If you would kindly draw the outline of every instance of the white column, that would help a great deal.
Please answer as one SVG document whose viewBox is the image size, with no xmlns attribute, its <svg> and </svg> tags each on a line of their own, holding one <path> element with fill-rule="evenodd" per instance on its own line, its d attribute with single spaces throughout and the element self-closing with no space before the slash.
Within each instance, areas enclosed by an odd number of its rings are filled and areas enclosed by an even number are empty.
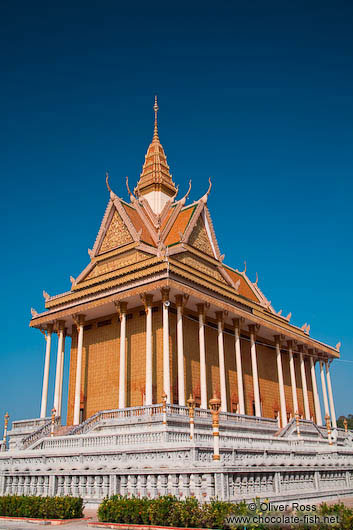
<svg viewBox="0 0 353 530">
<path fill-rule="evenodd" d="M 58 347 L 57 351 L 56 374 L 55 382 L 54 399 L 54 407 L 56 411 L 56 415 L 59 416 L 59 409 L 60 387 L 61 370 L 62 362 L 63 347 L 64 329 L 64 321 L 58 321 Z"/>
<path fill-rule="evenodd" d="M 152 372 L 153 368 L 152 345 L 152 306 L 151 308 L 153 297 L 150 295 L 146 295 L 145 298 L 146 324 L 146 376 L 145 399 L 145 405 L 152 405 Z"/>
<path fill-rule="evenodd" d="M 288 341 L 289 359 L 290 374 L 291 380 L 292 397 L 293 405 L 293 415 L 295 416 L 296 413 L 298 413 L 298 404 L 297 391 L 296 382 L 295 367 L 293 354 L 292 347 L 292 341 Z"/>
<path fill-rule="evenodd" d="M 300 352 L 300 364 L 301 376 L 302 384 L 303 396 L 304 406 L 305 418 L 306 420 L 310 420 L 310 411 L 308 395 L 307 386 L 306 376 L 305 363 L 303 355 L 304 354 Z"/>
<path fill-rule="evenodd" d="M 59 397 L 59 411 L 58 415 L 60 415 L 61 417 L 62 411 L 62 403 L 63 383 L 64 362 L 65 354 L 65 346 L 66 334 L 66 330 L 64 329 L 62 345 L 61 365 L 60 368 L 60 376 Z"/>
<path fill-rule="evenodd" d="M 333 428 L 337 428 L 336 417 L 334 404 L 333 393 L 332 388 L 328 361 L 325 361 L 326 369 L 327 384 L 329 400 L 331 412 L 331 419 Z"/>
<path fill-rule="evenodd" d="M 46 418 L 47 403 L 48 387 L 49 377 L 50 359 L 51 341 L 53 325 L 48 323 L 47 329 L 47 333 L 45 338 L 46 340 L 46 346 L 45 361 L 43 379 L 42 394 L 41 409 L 40 418 Z"/>
<path fill-rule="evenodd" d="M 201 397 L 201 408 L 207 409 L 207 393 L 206 370 L 206 365 L 205 342 L 205 334 L 204 327 L 205 311 L 204 304 L 197 304 L 199 316 L 199 339 L 200 361 L 200 375 Z"/>
<path fill-rule="evenodd" d="M 120 342 L 119 365 L 119 405 L 118 403 L 119 410 L 125 408 L 126 404 L 126 346 L 126 319 L 127 303 L 122 301 L 119 305 L 120 331 Z"/>
<path fill-rule="evenodd" d="M 244 394 L 243 381 L 242 364 L 241 355 L 240 332 L 240 319 L 234 319 L 233 321 L 234 325 L 235 339 L 236 366 L 237 376 L 238 397 L 239 403 L 239 414 L 245 414 L 245 405 Z"/>
<path fill-rule="evenodd" d="M 169 297 L 170 288 L 163 288 L 162 291 L 163 325 L 163 386 L 163 390 L 167 396 L 167 404 L 171 403 L 170 373 L 170 367 L 169 344 L 169 304 L 170 306 Z"/>
<path fill-rule="evenodd" d="M 219 360 L 220 382 L 221 404 L 221 412 L 227 412 L 227 405 L 226 382 L 225 368 L 224 351 L 223 325 L 223 312 L 217 312 L 216 315 L 218 323 L 218 346 Z"/>
<path fill-rule="evenodd" d="M 185 406 L 185 394 L 184 371 L 184 364 L 183 341 L 183 295 L 176 295 L 177 315 L 177 346 L 178 368 L 178 401 L 180 406 Z"/>
<path fill-rule="evenodd" d="M 257 362 L 257 358 L 255 338 L 255 326 L 250 324 L 249 329 L 250 333 L 251 353 L 252 372 L 253 384 L 254 397 L 255 405 L 255 416 L 261 417 L 261 408 L 260 399 L 259 384 L 258 375 Z"/>
<path fill-rule="evenodd" d="M 82 365 L 83 347 L 84 318 L 84 315 L 79 315 L 77 322 L 78 338 L 77 352 L 76 373 L 75 389 L 74 412 L 74 419 L 73 421 L 74 425 L 78 425 L 80 422 L 80 413 L 81 391 Z"/>
<path fill-rule="evenodd" d="M 280 344 L 280 338 L 277 334 L 275 337 L 276 353 L 277 367 L 279 387 L 280 400 L 281 416 L 281 427 L 284 428 L 287 424 L 287 418 L 286 405 L 284 387 L 283 372 L 281 355 Z"/>
<path fill-rule="evenodd" d="M 312 382 L 315 410 L 316 422 L 318 425 L 322 425 L 322 419 L 320 405 L 318 392 L 316 380 L 315 368 L 315 364 L 311 355 L 310 357 L 310 366 Z"/>
<path fill-rule="evenodd" d="M 330 416 L 330 412 L 329 407 L 327 393 L 326 388 L 325 375 L 324 368 L 324 364 L 322 360 L 320 360 L 319 364 L 320 368 L 320 372 L 322 389 L 324 405 L 325 412 L 325 416 Z"/>
</svg>

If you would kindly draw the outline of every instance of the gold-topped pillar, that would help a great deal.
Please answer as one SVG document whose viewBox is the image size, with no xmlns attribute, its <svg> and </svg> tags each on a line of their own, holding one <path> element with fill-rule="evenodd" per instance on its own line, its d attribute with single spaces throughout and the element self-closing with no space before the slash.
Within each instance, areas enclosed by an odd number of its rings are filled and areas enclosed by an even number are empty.
<svg viewBox="0 0 353 530">
<path fill-rule="evenodd" d="M 82 367 L 83 347 L 83 339 L 84 323 L 85 319 L 84 315 L 78 315 L 76 321 L 76 325 L 78 333 L 77 357 L 76 368 L 75 394 L 74 407 L 74 417 L 73 424 L 77 426 L 80 422 L 80 412 L 81 390 Z"/>
<path fill-rule="evenodd" d="M 57 354 L 56 369 L 55 385 L 54 396 L 54 407 L 58 416 L 60 416 L 61 410 L 61 404 L 59 404 L 60 400 L 60 388 L 62 381 L 62 365 L 63 351 L 63 347 L 65 328 L 65 321 L 59 320 L 57 322 L 58 344 Z"/>
<path fill-rule="evenodd" d="M 240 332 L 240 319 L 238 318 L 233 320 L 235 336 L 235 346 L 236 360 L 237 382 L 238 391 L 239 409 L 239 414 L 245 414 L 245 407 L 244 392 L 243 381 L 242 364 L 241 355 Z"/>
<path fill-rule="evenodd" d="M 166 395 L 166 403 L 171 404 L 170 372 L 169 337 L 169 307 L 170 303 L 169 298 L 170 288 L 161 288 L 162 300 L 163 322 L 163 386 L 163 390 Z"/>
<path fill-rule="evenodd" d="M 253 387 L 255 407 L 255 416 L 261 417 L 261 408 L 260 397 L 259 384 L 257 362 L 257 358 L 255 338 L 255 325 L 249 325 L 250 340 L 251 350 L 252 377 L 253 381 Z"/>
<path fill-rule="evenodd" d="M 197 304 L 197 308 L 199 317 L 199 339 L 200 361 L 200 376 L 201 398 L 201 405 L 200 405 L 202 409 L 207 409 L 207 392 L 206 369 L 206 365 L 205 342 L 205 329 L 204 331 L 205 323 L 205 305 L 201 303 Z"/>
<path fill-rule="evenodd" d="M 216 312 L 217 323 L 218 327 L 218 342 L 219 364 L 220 379 L 221 401 L 221 412 L 227 412 L 227 404 L 226 381 L 225 369 L 224 350 L 224 341 L 223 334 L 224 322 L 223 311 L 218 311 L 220 312 Z"/>
<path fill-rule="evenodd" d="M 287 418 L 286 405 L 284 387 L 283 373 L 281 353 L 280 344 L 280 337 L 281 336 L 277 335 L 273 338 L 275 339 L 276 355 L 277 367 L 279 387 L 280 402 L 281 414 L 281 427 L 284 428 L 287 424 Z"/>
<path fill-rule="evenodd" d="M 45 419 L 46 415 L 47 403 L 48 390 L 49 376 L 50 360 L 51 344 L 51 340 L 53 328 L 53 324 L 48 324 L 46 330 L 46 335 L 44 331 L 44 333 L 46 344 L 45 360 L 44 369 L 43 380 L 42 393 L 41 408 L 40 417 Z"/>
<path fill-rule="evenodd" d="M 185 392 L 184 369 L 184 362 L 183 339 L 183 315 L 184 295 L 176 295 L 175 299 L 177 308 L 177 348 L 178 370 L 178 404 L 181 406 L 185 406 Z"/>
<path fill-rule="evenodd" d="M 212 400 L 210 398 L 209 405 L 212 416 L 212 423 L 213 433 L 214 447 L 213 460 L 220 460 L 219 443 L 219 416 L 221 401 L 214 392 Z"/>
</svg>

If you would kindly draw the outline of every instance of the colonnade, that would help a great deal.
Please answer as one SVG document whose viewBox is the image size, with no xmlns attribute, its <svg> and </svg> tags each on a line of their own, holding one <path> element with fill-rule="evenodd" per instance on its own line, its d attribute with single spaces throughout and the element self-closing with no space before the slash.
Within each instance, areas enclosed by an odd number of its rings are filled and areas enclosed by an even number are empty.
<svg viewBox="0 0 353 530">
<path fill-rule="evenodd" d="M 186 300 L 185 295 L 177 295 L 175 299 L 176 305 L 177 337 L 178 404 L 185 407 L 185 393 L 183 311 Z M 145 405 L 152 405 L 153 358 L 152 343 L 152 312 L 153 296 L 149 293 L 141 296 L 146 316 L 146 354 Z M 169 288 L 163 288 L 161 292 L 162 296 L 163 348 L 163 385 L 167 403 L 171 403 L 170 360 L 169 349 Z M 118 408 L 126 408 L 126 326 L 127 302 L 121 302 L 116 305 L 120 320 L 119 381 Z M 206 307 L 204 303 L 197 303 L 200 370 L 200 407 L 207 410 L 206 349 L 205 345 Z M 58 336 L 58 345 L 54 399 L 54 406 L 57 416 L 61 416 L 65 335 L 65 322 L 60 320 L 56 322 Z M 234 352 L 237 376 L 238 410 L 239 414 L 245 414 L 245 403 L 241 346 L 241 319 L 233 318 L 234 336 Z M 85 318 L 82 314 L 75 318 L 78 336 L 74 406 L 74 425 L 80 422 L 81 381 L 84 325 Z M 217 321 L 218 352 L 219 360 L 221 411 L 226 413 L 229 409 L 227 399 L 224 342 L 224 313 L 220 311 L 216 312 Z M 262 417 L 257 357 L 256 334 L 260 326 L 252 324 L 248 326 L 250 349 L 255 416 Z M 319 360 L 325 415 L 331 417 L 332 425 L 336 429 L 336 419 L 328 360 Z M 287 423 L 287 412 L 283 373 L 281 339 L 279 335 L 274 336 L 280 403 L 280 423 L 283 428 Z M 48 324 L 46 336 L 46 348 L 41 409 L 41 417 L 46 417 L 51 341 L 54 324 Z M 317 425 L 323 423 L 315 371 L 315 363 L 317 358 L 312 350 L 308 351 L 316 421 Z M 298 345 L 301 383 L 302 387 L 305 419 L 311 420 L 310 413 L 306 371 L 303 346 Z M 285 348 L 288 352 L 292 398 L 294 413 L 298 412 L 297 384 L 293 352 L 293 341 L 288 340 Z"/>
</svg>

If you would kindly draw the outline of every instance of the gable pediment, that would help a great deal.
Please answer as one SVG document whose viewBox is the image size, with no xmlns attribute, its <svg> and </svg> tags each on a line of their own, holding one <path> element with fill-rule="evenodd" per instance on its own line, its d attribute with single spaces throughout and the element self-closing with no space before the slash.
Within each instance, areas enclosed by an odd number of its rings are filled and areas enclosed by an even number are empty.
<svg viewBox="0 0 353 530">
<path fill-rule="evenodd" d="M 134 241 L 126 225 L 116 209 L 113 206 L 105 231 L 100 244 L 97 251 L 98 255 L 109 251 L 132 242 Z"/>
<path fill-rule="evenodd" d="M 209 255 L 214 257 L 214 253 L 210 239 L 207 233 L 206 227 L 202 215 L 200 215 L 192 232 L 188 240 L 188 244 Z"/>
</svg>

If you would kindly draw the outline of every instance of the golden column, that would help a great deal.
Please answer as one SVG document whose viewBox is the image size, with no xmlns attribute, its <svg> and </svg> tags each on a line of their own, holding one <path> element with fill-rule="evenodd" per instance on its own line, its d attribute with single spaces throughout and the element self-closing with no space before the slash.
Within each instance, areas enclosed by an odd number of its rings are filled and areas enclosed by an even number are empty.
<svg viewBox="0 0 353 530">
<path fill-rule="evenodd" d="M 167 423 L 167 407 L 166 409 L 167 401 L 167 396 L 166 392 L 163 392 L 162 395 L 162 421 L 163 425 L 166 425 Z"/>
<path fill-rule="evenodd" d="M 331 434 L 331 424 L 330 417 L 327 413 L 327 415 L 325 415 L 326 426 L 328 435 L 328 441 L 329 445 L 331 445 L 333 444 Z"/>
<path fill-rule="evenodd" d="M 344 418 L 343 422 L 344 428 L 346 435 L 348 432 L 348 423 L 346 418 Z"/>
<path fill-rule="evenodd" d="M 50 435 L 51 437 L 54 436 L 55 419 L 56 415 L 56 410 L 54 406 L 53 409 L 51 411 L 51 433 Z"/>
<path fill-rule="evenodd" d="M 220 460 L 219 445 L 219 414 L 221 403 L 221 401 L 214 392 L 213 398 L 209 402 L 209 406 L 211 411 L 212 417 L 213 436 L 214 444 L 214 449 L 213 460 Z"/>
<path fill-rule="evenodd" d="M 6 451 L 7 436 L 9 417 L 10 417 L 7 411 L 4 417 L 4 431 L 3 438 L 2 451 Z"/>
<path fill-rule="evenodd" d="M 195 405 L 195 401 L 191 393 L 190 396 L 188 400 L 187 399 L 187 403 L 189 411 L 189 415 L 190 433 L 190 439 L 192 440 L 194 436 L 194 423 Z"/>
</svg>

